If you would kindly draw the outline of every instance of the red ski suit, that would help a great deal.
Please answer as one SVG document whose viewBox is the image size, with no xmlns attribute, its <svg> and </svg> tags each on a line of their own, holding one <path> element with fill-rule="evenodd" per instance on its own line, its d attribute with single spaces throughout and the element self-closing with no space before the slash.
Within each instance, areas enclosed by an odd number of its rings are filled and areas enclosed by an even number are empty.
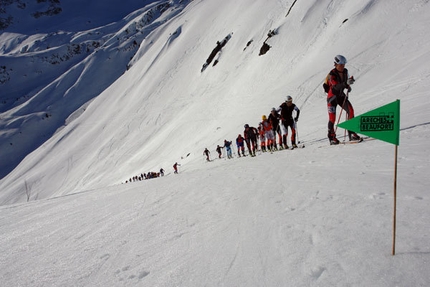
<svg viewBox="0 0 430 287">
<path fill-rule="evenodd" d="M 345 110 L 348 120 L 354 117 L 354 110 L 352 105 L 347 98 L 344 92 L 344 89 L 348 89 L 349 92 L 351 87 L 347 84 L 348 74 L 348 70 L 345 68 L 341 73 L 335 68 L 330 71 L 327 79 L 327 83 L 329 86 L 329 90 L 327 96 L 327 105 L 329 118 L 328 127 L 328 136 L 330 140 L 335 137 L 334 127 L 336 120 L 336 108 L 339 104 L 341 108 Z"/>
</svg>

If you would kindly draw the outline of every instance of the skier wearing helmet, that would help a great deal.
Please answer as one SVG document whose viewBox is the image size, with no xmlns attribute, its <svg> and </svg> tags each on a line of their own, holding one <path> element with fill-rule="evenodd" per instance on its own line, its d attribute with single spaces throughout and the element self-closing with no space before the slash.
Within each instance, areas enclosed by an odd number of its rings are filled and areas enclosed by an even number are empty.
<svg viewBox="0 0 430 287">
<path fill-rule="evenodd" d="M 263 115 L 262 117 L 262 121 L 259 125 L 259 126 L 264 134 L 264 138 L 262 138 L 261 143 L 262 147 L 265 139 L 267 141 L 265 144 L 265 145 L 269 151 L 273 151 L 274 134 L 273 132 L 271 123 L 268 120 L 266 115 Z"/>
<path fill-rule="evenodd" d="M 295 126 L 296 126 L 295 122 L 297 122 L 299 118 L 300 112 L 299 108 L 293 103 L 293 100 L 291 96 L 287 96 L 286 101 L 280 105 L 279 109 L 277 110 L 280 112 L 282 123 L 285 129 L 284 128 L 285 133 L 283 136 L 283 141 L 285 149 L 289 148 L 287 144 L 288 131 L 288 127 L 290 127 L 291 131 L 291 140 L 292 148 L 296 148 L 297 147 L 296 142 L 296 130 Z M 295 111 L 295 116 L 293 119 L 293 111 Z"/>
<path fill-rule="evenodd" d="M 336 137 L 334 127 L 336 119 L 336 108 L 338 104 L 346 112 L 348 120 L 354 117 L 354 109 L 344 91 L 346 88 L 349 93 L 351 90 L 351 86 L 355 81 L 353 77 L 349 78 L 348 71 L 345 67 L 347 61 L 345 57 L 341 55 L 336 55 L 334 59 L 334 66 L 336 67 L 331 70 L 326 79 L 324 86 L 327 92 L 327 103 L 329 119 L 328 124 L 328 137 L 330 144 L 334 145 L 339 144 L 339 140 Z M 349 140 L 362 140 L 355 132 L 348 131 Z"/>
</svg>

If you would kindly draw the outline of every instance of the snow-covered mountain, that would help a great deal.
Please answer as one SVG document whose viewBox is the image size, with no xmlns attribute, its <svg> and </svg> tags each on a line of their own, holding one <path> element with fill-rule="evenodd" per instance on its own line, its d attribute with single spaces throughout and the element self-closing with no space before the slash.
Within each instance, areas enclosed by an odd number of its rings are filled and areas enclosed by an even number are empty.
<svg viewBox="0 0 430 287">
<path fill-rule="evenodd" d="M 1 111 L 5 120 L 2 124 L 3 133 L 0 176 L 4 178 L 20 161 L 54 134 L 56 130 L 67 123 L 83 111 L 88 103 L 121 76 L 129 67 L 129 63 L 138 50 L 141 43 L 152 31 L 179 12 L 182 6 L 177 4 L 173 9 L 173 3 L 165 1 L 152 3 L 136 11 L 131 9 L 137 8 L 136 4 L 126 6 L 127 2 L 112 3 L 112 8 L 100 9 L 106 5 L 100 3 L 91 8 L 92 14 L 99 15 L 96 11 L 107 10 L 112 17 L 103 20 L 96 16 L 96 23 L 104 22 L 104 26 L 94 27 L 81 19 L 80 22 L 87 23 L 89 30 L 77 31 L 68 28 L 76 29 L 75 22 L 68 24 L 73 19 L 72 15 L 79 14 L 75 7 L 85 7 L 83 2 L 68 1 L 66 5 L 61 6 L 62 12 L 50 18 L 56 27 L 63 18 L 56 18 L 65 13 L 64 30 L 59 27 L 57 31 L 47 33 L 52 29 L 43 21 L 35 34 L 13 33 L 6 31 L 10 30 L 14 31 L 15 26 L 8 27 L 1 36 L 2 54 L 1 82 L 3 87 Z M 128 10 L 124 6 L 128 8 L 129 15 L 122 20 L 117 14 Z M 38 18 L 27 24 L 38 26 Z M 23 19 L 22 13 L 12 19 Z M 18 25 L 17 31 L 23 30 L 23 24 Z M 114 6 L 123 7 L 115 13 Z M 14 3 L 7 7 L 11 9 L 19 3 Z"/>
<path fill-rule="evenodd" d="M 29 1 L 2 1 L 0 8 L 0 191 L 2 238 L 1 283 L 25 286 L 127 286 L 143 284 L 155 286 L 425 286 L 430 280 L 427 269 L 430 233 L 427 224 L 430 202 L 427 195 L 429 159 L 429 84 L 430 37 L 427 32 L 429 1 L 345 1 L 331 0 L 297 1 L 179 1 Z M 337 53 L 348 58 L 347 69 L 356 79 L 350 98 L 357 115 L 396 100 L 401 99 L 401 141 L 399 153 L 399 257 L 389 257 L 394 149 L 389 144 L 370 140 L 360 145 L 328 146 L 326 97 L 322 85 Z M 215 147 L 226 139 L 233 141 L 246 123 L 256 126 L 263 116 L 282 103 L 289 94 L 301 110 L 298 126 L 300 142 L 307 144 L 305 149 L 262 154 L 256 157 L 205 162 L 202 153 L 206 146 L 215 155 Z M 158 171 L 163 166 L 166 177 L 123 185 L 132 176 L 151 171 Z M 173 175 L 171 165 L 180 162 L 180 175 Z M 212 59 L 218 41 L 223 44 L 221 51 Z"/>
<path fill-rule="evenodd" d="M 38 198 L 56 196 L 120 183 L 132 173 L 168 165 L 184 155 L 214 144 L 223 138 L 236 136 L 246 121 L 256 125 L 262 115 L 281 103 L 287 94 L 291 94 L 303 110 L 302 138 L 307 140 L 324 139 L 326 132 L 326 113 L 321 84 L 333 61 L 333 54 L 344 53 L 350 61 L 350 71 L 358 79 L 351 97 L 358 113 L 395 99 L 407 99 L 404 103 L 408 107 L 409 94 L 427 83 L 421 79 L 427 74 L 425 37 L 415 37 L 425 34 L 425 26 L 419 18 L 428 6 L 423 2 L 387 6 L 381 2 L 351 3 L 320 1 L 301 3 L 289 2 L 244 4 L 240 2 L 230 3 L 171 1 L 144 2 L 140 10 L 124 1 L 118 11 L 101 3 L 95 4 L 81 17 L 89 17 L 91 11 L 106 10 L 111 18 L 96 16 L 97 22 L 105 25 L 77 31 L 71 19 L 87 5 L 63 0 L 62 12 L 43 21 L 37 33 L 13 33 L 15 25 L 8 26 L 1 35 L 2 89 L 1 142 L 2 202 L 9 203 L 25 200 L 24 182 L 31 186 Z M 201 68 L 218 42 L 231 33 L 231 39 L 223 49 L 219 64 L 201 73 Z M 418 101 L 415 96 L 413 103 L 419 103 L 414 115 L 405 118 L 414 124 L 426 122 L 423 118 L 427 101 Z M 265 39 L 271 47 L 267 54 L 259 56 L 260 49 Z M 49 26 L 61 26 L 56 32 L 42 33 Z M 18 2 L 12 2 L 7 11 L 20 10 Z M 23 31 L 25 23 L 19 22 L 16 31 Z M 267 34 L 271 29 L 277 34 L 269 39 Z M 28 23 L 37 27 L 37 18 Z M 62 13 L 66 20 L 62 26 Z M 126 11 L 131 13 L 119 18 Z"/>
</svg>

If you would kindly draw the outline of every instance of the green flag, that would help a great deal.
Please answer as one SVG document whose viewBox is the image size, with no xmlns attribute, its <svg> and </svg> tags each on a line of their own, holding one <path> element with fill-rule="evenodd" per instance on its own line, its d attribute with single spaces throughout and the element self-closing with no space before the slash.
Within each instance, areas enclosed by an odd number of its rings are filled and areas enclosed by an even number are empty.
<svg viewBox="0 0 430 287">
<path fill-rule="evenodd" d="M 355 132 L 377 139 L 397 145 L 399 145 L 400 119 L 400 100 L 396 100 L 396 101 L 363 114 L 337 125 L 339 127 Z"/>
</svg>

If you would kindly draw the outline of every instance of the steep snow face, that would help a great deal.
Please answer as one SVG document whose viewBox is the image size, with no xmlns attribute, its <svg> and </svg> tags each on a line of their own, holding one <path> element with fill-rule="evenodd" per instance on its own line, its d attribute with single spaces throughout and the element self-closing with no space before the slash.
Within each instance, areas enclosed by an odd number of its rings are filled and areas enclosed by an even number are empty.
<svg viewBox="0 0 430 287">
<path fill-rule="evenodd" d="M 0 177 L 4 177 L 25 157 L 54 134 L 56 130 L 83 112 L 90 101 L 110 85 L 130 67 L 130 61 L 139 49 L 140 44 L 152 31 L 180 13 L 184 5 L 165 1 L 152 3 L 132 13 L 116 22 L 111 22 L 107 25 L 84 31 L 70 32 L 68 24 L 62 24 L 65 30 L 44 34 L 21 34 L 6 32 L 0 36 L 2 45 L 0 58 L 3 65 L 0 70 L 0 80 L 2 90 L 0 110 L 2 114 L 0 125 L 2 133 L 0 160 Z"/>
<path fill-rule="evenodd" d="M 52 26 L 65 25 L 51 33 L 3 33 L 0 37 L 2 50 L 1 60 L 2 96 L 0 169 L 2 173 L 0 201 L 4 204 L 25 201 L 25 186 L 30 187 L 35 198 L 42 199 L 120 183 L 131 175 L 163 166 L 168 166 L 188 154 L 187 161 L 197 160 L 202 148 L 214 146 L 224 139 L 232 139 L 243 131 L 243 124 L 257 125 L 262 114 L 266 114 L 291 94 L 301 110 L 300 139 L 310 142 L 326 141 L 327 123 L 325 96 L 321 83 L 332 66 L 334 54 L 344 54 L 348 59 L 347 67 L 357 80 L 350 97 L 358 114 L 396 99 L 402 99 L 402 129 L 419 125 L 426 130 L 429 122 L 427 97 L 429 46 L 426 28 L 429 5 L 422 1 L 368 2 L 323 1 L 297 2 L 286 17 L 292 1 L 227 1 L 221 5 L 215 0 L 199 1 L 152 2 L 137 11 L 135 6 L 127 6 L 133 12 L 127 16 L 93 26 L 91 30 L 75 29 L 71 22 L 58 20 L 61 15 L 52 18 Z M 218 42 L 228 35 L 232 35 L 217 57 L 217 66 L 208 65 L 202 73 L 202 67 Z M 265 55 L 258 56 L 264 41 L 271 47 Z M 102 7 L 102 1 L 96 1 L 95 7 Z M 267 35 L 270 30 L 276 31 L 271 38 Z"/>
</svg>

